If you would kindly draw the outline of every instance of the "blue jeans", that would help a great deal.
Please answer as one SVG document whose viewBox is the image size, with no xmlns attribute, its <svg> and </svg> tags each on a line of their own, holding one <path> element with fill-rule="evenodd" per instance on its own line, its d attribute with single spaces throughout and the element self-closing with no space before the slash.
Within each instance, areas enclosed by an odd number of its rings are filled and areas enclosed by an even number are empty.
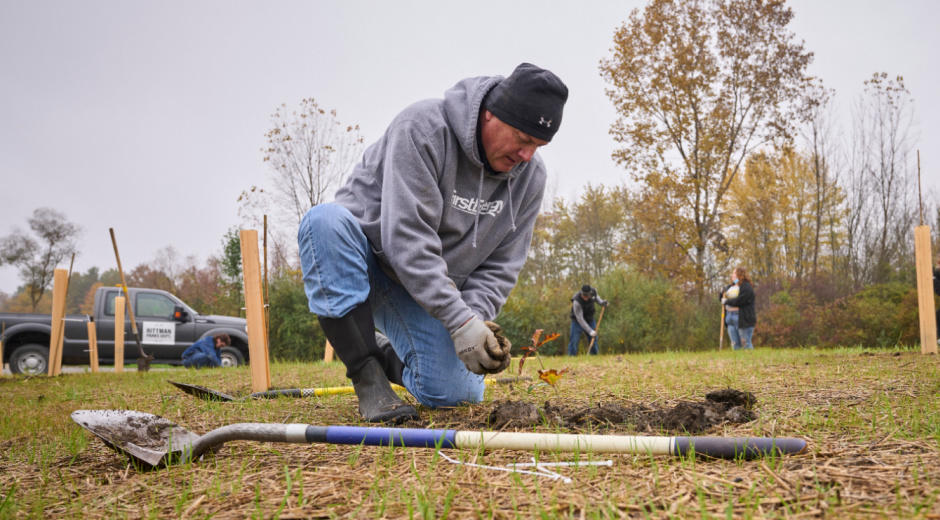
<svg viewBox="0 0 940 520">
<path fill-rule="evenodd" d="M 567 353 L 570 356 L 576 356 L 578 352 L 578 346 L 582 333 L 584 334 L 588 343 L 592 339 L 580 325 L 577 320 L 572 319 L 571 324 L 570 338 L 568 346 Z M 599 337 L 595 336 L 594 342 L 589 351 L 589 355 L 597 355 L 598 353 Z M 586 320 L 587 323 L 591 328 L 596 330 L 596 324 L 594 320 Z"/>
<path fill-rule="evenodd" d="M 219 367 L 220 365 L 215 357 L 199 352 L 182 359 L 183 366 L 187 368 L 208 368 Z"/>
<path fill-rule="evenodd" d="M 372 307 L 376 328 L 388 337 L 395 352 L 404 364 L 403 385 L 420 403 L 429 407 L 446 407 L 482 401 L 485 387 L 482 376 L 471 373 L 457 356 L 449 331 L 414 300 L 405 288 L 390 279 L 380 267 L 369 242 L 355 218 L 345 207 L 331 203 L 316 206 L 307 212 L 299 226 L 298 239 L 304 285 L 311 312 L 319 316 L 334 318 L 345 316 L 349 311 L 368 299 Z"/>
<path fill-rule="evenodd" d="M 738 328 L 739 311 L 727 311 L 725 321 L 729 336 L 730 336 L 734 350 L 745 349 L 753 349 L 752 338 L 754 327 L 744 328 Z"/>
</svg>

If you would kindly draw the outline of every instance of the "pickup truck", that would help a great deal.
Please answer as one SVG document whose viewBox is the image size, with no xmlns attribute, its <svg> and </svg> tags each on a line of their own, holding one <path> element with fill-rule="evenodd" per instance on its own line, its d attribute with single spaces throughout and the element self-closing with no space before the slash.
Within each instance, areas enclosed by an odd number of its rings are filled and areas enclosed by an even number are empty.
<svg viewBox="0 0 940 520">
<path fill-rule="evenodd" d="M 222 366 L 238 366 L 248 360 L 248 344 L 245 318 L 201 315 L 169 292 L 154 289 L 128 288 L 128 295 L 132 303 L 138 331 L 144 352 L 155 356 L 153 364 L 180 365 L 182 352 L 200 338 L 225 332 L 231 337 L 232 345 L 221 349 Z M 95 322 L 99 364 L 114 364 L 115 298 L 122 295 L 121 287 L 101 287 L 95 292 L 93 315 L 67 315 L 65 321 L 62 364 L 90 365 L 87 321 Z M 48 372 L 51 325 L 51 314 L 0 313 L 0 323 L 4 323 L 3 344 L 3 363 L 9 362 L 12 374 L 40 374 Z M 129 316 L 125 311 L 124 364 L 134 364 L 139 352 L 133 335 Z"/>
</svg>

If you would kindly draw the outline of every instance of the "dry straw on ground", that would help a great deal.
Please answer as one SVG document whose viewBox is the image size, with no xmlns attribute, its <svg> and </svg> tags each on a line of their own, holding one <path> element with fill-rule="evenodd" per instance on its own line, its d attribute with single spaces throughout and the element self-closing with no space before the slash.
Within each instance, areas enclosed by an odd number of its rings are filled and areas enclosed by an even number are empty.
<svg viewBox="0 0 940 520">
<path fill-rule="evenodd" d="M 272 518 L 662 518 L 677 517 L 818 518 L 940 518 L 940 473 L 937 357 L 911 352 L 867 352 L 860 348 L 825 351 L 799 350 L 579 358 L 544 358 L 545 366 L 572 366 L 556 393 L 549 388 L 520 385 L 490 387 L 484 403 L 450 410 L 419 409 L 421 421 L 405 426 L 466 429 L 483 428 L 496 408 L 508 402 L 531 405 L 539 416 L 533 425 L 509 423 L 497 425 L 505 431 L 580 431 L 611 434 L 665 434 L 628 417 L 625 423 L 561 420 L 558 411 L 619 410 L 667 410 L 682 402 L 702 403 L 707 392 L 731 388 L 753 393 L 756 420 L 740 423 L 727 422 L 709 427 L 707 435 L 800 437 L 809 441 L 809 450 L 803 455 L 751 461 L 731 461 L 625 455 L 606 456 L 540 453 L 540 461 L 613 460 L 613 466 L 552 467 L 573 483 L 451 464 L 431 450 L 320 445 L 292 445 L 233 442 L 196 463 L 145 473 L 138 472 L 67 418 L 74 409 L 128 408 L 164 416 L 199 434 L 234 422 L 303 422 L 315 424 L 358 424 L 353 396 L 206 404 L 178 391 L 163 380 L 178 379 L 231 393 L 248 393 L 248 369 L 80 375 L 0 380 L 5 404 L 0 426 L 0 517 L 164 518 Z M 278 387 L 333 386 L 344 383 L 340 364 L 273 364 L 272 379 Z M 466 462 L 494 466 L 528 461 L 533 453 L 451 451 L 446 454 Z"/>
</svg>

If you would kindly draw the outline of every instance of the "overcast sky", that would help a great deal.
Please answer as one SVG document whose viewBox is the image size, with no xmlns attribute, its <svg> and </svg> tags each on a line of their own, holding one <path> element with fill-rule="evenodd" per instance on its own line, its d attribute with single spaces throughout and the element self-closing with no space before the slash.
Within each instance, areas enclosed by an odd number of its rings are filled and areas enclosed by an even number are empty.
<svg viewBox="0 0 940 520">
<path fill-rule="evenodd" d="M 54 207 L 84 229 L 75 270 L 116 268 L 107 228 L 115 227 L 125 271 L 152 259 L 158 250 L 170 245 L 183 255 L 196 255 L 200 262 L 220 251 L 223 233 L 239 223 L 236 200 L 241 191 L 267 182 L 261 150 L 274 111 L 282 104 L 294 109 L 303 98 L 314 97 L 322 107 L 337 110 L 340 122 L 359 126 L 367 144 L 378 138 L 398 110 L 419 99 L 439 96 L 462 77 L 509 74 L 519 62 L 531 62 L 557 73 L 571 90 L 562 128 L 550 146 L 542 149 L 557 196 L 576 197 L 586 183 L 616 185 L 626 176 L 609 158 L 615 146 L 607 131 L 617 116 L 605 94 L 597 63 L 610 55 L 614 32 L 642 1 L 477 1 L 473 2 L 303 1 L 88 1 L 0 0 L 0 236 L 8 234 L 40 206 Z M 874 71 L 903 76 L 915 102 L 925 185 L 936 188 L 940 166 L 939 33 L 935 28 L 940 2 L 929 0 L 800 0 L 788 2 L 796 16 L 791 28 L 816 56 L 810 71 L 835 90 L 846 127 L 849 106 Z M 20 283 L 14 267 L 0 267 L 0 290 L 12 295 Z"/>
</svg>

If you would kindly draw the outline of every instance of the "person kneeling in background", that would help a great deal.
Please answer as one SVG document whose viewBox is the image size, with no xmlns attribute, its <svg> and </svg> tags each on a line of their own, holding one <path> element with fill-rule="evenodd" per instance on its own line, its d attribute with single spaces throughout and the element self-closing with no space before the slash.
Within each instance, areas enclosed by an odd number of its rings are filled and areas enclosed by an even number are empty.
<svg viewBox="0 0 940 520">
<path fill-rule="evenodd" d="M 207 336 L 199 340 L 186 349 L 182 355 L 183 366 L 190 368 L 208 368 L 221 366 L 221 360 L 219 352 L 222 347 L 231 345 L 231 340 L 228 334 L 222 333 L 212 336 Z"/>
</svg>

